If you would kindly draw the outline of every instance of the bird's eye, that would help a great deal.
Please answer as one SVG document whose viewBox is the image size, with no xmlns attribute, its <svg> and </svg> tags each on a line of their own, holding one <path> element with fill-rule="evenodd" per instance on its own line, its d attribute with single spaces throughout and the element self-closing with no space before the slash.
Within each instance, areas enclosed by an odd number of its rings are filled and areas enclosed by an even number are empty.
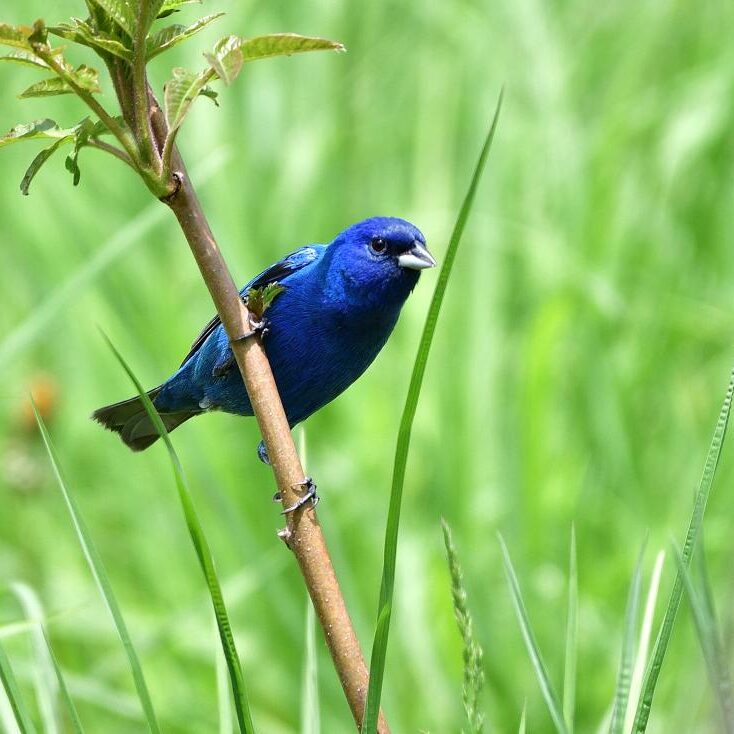
<svg viewBox="0 0 734 734">
<path fill-rule="evenodd" d="M 371 240 L 369 246 L 370 250 L 375 254 L 379 255 L 384 253 L 387 249 L 387 242 L 382 238 L 378 237 Z"/>
</svg>

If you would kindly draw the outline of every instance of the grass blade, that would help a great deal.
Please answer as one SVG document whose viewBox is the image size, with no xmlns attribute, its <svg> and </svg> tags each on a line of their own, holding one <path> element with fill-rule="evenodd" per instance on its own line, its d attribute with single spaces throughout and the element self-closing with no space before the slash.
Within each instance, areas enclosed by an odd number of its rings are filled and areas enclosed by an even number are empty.
<svg viewBox="0 0 734 734">
<path fill-rule="evenodd" d="M 9 660 L 2 645 L 0 643 L 0 678 L 11 706 L 19 729 L 22 734 L 35 734 L 36 731 L 22 697 Z"/>
<path fill-rule="evenodd" d="M 526 702 L 524 702 L 520 721 L 518 730 L 518 734 L 526 734 Z"/>
<path fill-rule="evenodd" d="M 506 576 L 510 588 L 513 605 L 519 622 L 523 638 L 540 686 L 542 694 L 558 734 L 568 734 L 561 707 L 551 682 L 539 648 L 535 639 L 522 597 L 519 585 L 507 547 L 502 536 L 498 534 Z"/>
<path fill-rule="evenodd" d="M 563 696 L 563 714 L 569 734 L 573 734 L 575 705 L 577 656 L 578 606 L 578 584 L 576 539 L 575 528 L 572 524 L 570 545 L 568 601 Z"/>
<path fill-rule="evenodd" d="M 40 715 L 41 727 L 45 734 L 57 734 L 59 730 L 57 719 L 56 702 L 58 691 L 58 683 L 55 675 L 43 629 L 42 622 L 45 616 L 40 600 L 34 590 L 26 584 L 18 582 L 10 582 L 9 589 L 17 599 L 27 620 L 33 623 L 30 632 L 35 661 L 33 672 L 37 706 Z"/>
<path fill-rule="evenodd" d="M 210 594 L 223 650 L 229 673 L 234 699 L 235 709 L 240 730 L 244 734 L 254 732 L 242 670 L 220 585 L 209 546 L 195 508 L 181 464 L 165 427 L 159 415 L 136 376 L 112 343 L 105 337 L 112 351 L 134 385 L 149 416 L 166 446 L 172 467 L 181 505 L 194 548 Z"/>
<path fill-rule="evenodd" d="M 484 683 L 483 651 L 474 634 L 472 617 L 467 604 L 467 595 L 463 581 L 463 574 L 453 542 L 451 529 L 443 518 L 441 522 L 451 580 L 452 602 L 457 623 L 463 642 L 463 679 L 462 696 L 470 734 L 482 734 L 484 717 L 479 709 L 478 698 Z"/>
<path fill-rule="evenodd" d="M 724 731 L 728 734 L 734 733 L 734 706 L 732 700 L 732 682 L 726 654 L 721 643 L 721 636 L 713 609 L 705 598 L 706 593 L 699 593 L 695 587 L 689 571 L 684 562 L 679 548 L 673 543 L 674 554 L 690 604 L 698 637 L 706 663 L 711 684 L 721 709 Z M 699 556 L 703 556 L 702 546 L 699 550 Z"/>
<path fill-rule="evenodd" d="M 42 627 L 43 636 L 45 640 L 50 658 L 58 684 L 61 697 L 64 702 L 75 734 L 84 734 L 84 732 L 76 707 L 70 694 L 61 670 L 46 632 Z"/>
<path fill-rule="evenodd" d="M 118 603 L 114 594 L 101 557 L 93 541 L 90 533 L 69 490 L 48 431 L 34 403 L 33 407 L 38 425 L 54 472 L 73 522 L 79 541 L 95 581 L 113 620 L 127 657 L 137 693 L 140 700 L 148 727 L 153 734 L 159 734 L 159 727 L 140 663 Z"/>
<path fill-rule="evenodd" d="M 306 603 L 305 640 L 305 654 L 302 683 L 301 720 L 301 734 L 320 734 L 321 729 L 320 718 L 320 708 L 318 692 L 318 664 L 316 646 L 316 623 L 315 614 L 311 600 L 307 599 Z"/>
<path fill-rule="evenodd" d="M 623 732 L 627 733 L 632 731 L 636 709 L 636 702 L 639 698 L 642 687 L 652 632 L 652 629 L 662 573 L 665 557 L 664 551 L 660 551 L 657 555 L 654 564 L 646 599 L 634 668 L 633 669 Z"/>
<path fill-rule="evenodd" d="M 702 477 L 697 490 L 692 514 L 684 542 L 682 557 L 684 566 L 688 568 L 702 525 L 706 506 L 718 465 L 728 424 L 734 387 L 734 369 L 730 376 L 729 382 L 707 457 Z M 644 734 L 648 722 L 655 690 L 674 625 L 676 615 L 683 594 L 683 583 L 680 571 L 678 571 L 652 655 L 652 659 L 646 675 L 643 691 L 638 704 L 634 725 L 635 734 Z"/>
<path fill-rule="evenodd" d="M 624 722 L 628 706 L 632 674 L 635 658 L 635 644 L 636 630 L 640 599 L 642 562 L 646 543 L 643 543 L 635 566 L 628 596 L 625 614 L 622 650 L 618 673 L 611 721 L 609 727 L 609 734 L 623 734 Z"/>
<path fill-rule="evenodd" d="M 219 725 L 219 734 L 231 734 L 233 721 L 231 697 L 231 689 L 226 661 L 220 644 L 216 649 L 215 662 L 217 697 Z M 217 641 L 219 640 L 219 632 L 215 621 L 214 626 L 214 631 Z"/>
<path fill-rule="evenodd" d="M 371 655 L 369 683 L 361 734 L 375 734 L 378 719 L 393 596 L 398 534 L 403 487 L 412 427 L 427 361 L 440 310 L 457 251 L 489 153 L 494 136 L 502 104 L 503 93 L 500 94 L 493 118 L 453 231 L 428 312 L 412 373 L 406 401 L 400 423 L 395 455 L 384 547 L 383 569 L 378 609 L 378 617 Z"/>
</svg>

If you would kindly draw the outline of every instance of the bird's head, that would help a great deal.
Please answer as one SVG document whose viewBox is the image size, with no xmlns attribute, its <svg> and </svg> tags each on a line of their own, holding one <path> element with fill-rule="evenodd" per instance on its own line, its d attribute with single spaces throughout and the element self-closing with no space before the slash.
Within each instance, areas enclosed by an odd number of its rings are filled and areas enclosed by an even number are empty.
<svg viewBox="0 0 734 734">
<path fill-rule="evenodd" d="M 417 283 L 421 270 L 435 266 L 436 262 L 427 249 L 424 236 L 416 227 L 403 219 L 388 217 L 373 217 L 352 225 L 337 236 L 329 248 L 329 271 L 330 287 L 343 288 L 344 294 L 350 301 L 360 300 L 371 306 L 382 304 L 386 306 L 401 305 Z"/>
</svg>

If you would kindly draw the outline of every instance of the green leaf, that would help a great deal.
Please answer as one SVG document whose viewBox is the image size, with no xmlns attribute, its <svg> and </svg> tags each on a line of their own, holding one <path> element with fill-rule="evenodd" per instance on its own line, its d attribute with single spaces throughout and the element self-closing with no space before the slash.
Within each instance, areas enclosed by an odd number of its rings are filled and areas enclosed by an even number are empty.
<svg viewBox="0 0 734 734">
<path fill-rule="evenodd" d="M 22 98 L 41 97 L 75 93 L 75 89 L 67 81 L 55 76 L 36 83 L 32 85 L 18 96 Z M 76 69 L 68 72 L 74 83 L 79 87 L 91 93 L 99 93 L 101 90 L 99 86 L 99 74 L 97 70 L 82 64 Z"/>
<path fill-rule="evenodd" d="M 182 68 L 173 68 L 173 77 L 164 87 L 164 102 L 166 119 L 169 129 L 169 135 L 175 132 L 183 122 L 193 101 L 206 87 L 211 75 L 209 70 L 196 74 Z"/>
<path fill-rule="evenodd" d="M 628 596 L 625 614 L 622 650 L 619 666 L 609 734 L 622 734 L 624 730 L 624 724 L 629 698 L 632 673 L 635 657 L 635 640 L 640 598 L 642 561 L 644 556 L 645 544 L 644 542 L 636 563 Z"/>
<path fill-rule="evenodd" d="M 362 730 L 362 734 L 375 734 L 379 711 L 390 617 L 389 610 L 392 606 L 400 512 L 410 438 L 424 375 L 437 321 L 455 258 L 494 136 L 502 103 L 502 94 L 500 94 L 494 116 L 481 151 L 469 186 L 452 233 L 445 259 L 439 275 L 427 316 L 413 368 L 411 379 L 401 420 L 395 454 L 390 501 L 385 537 L 382 580 L 378 608 L 378 621 L 385 619 L 384 630 L 378 622 L 372 648 L 369 683 Z"/>
<path fill-rule="evenodd" d="M 703 543 L 698 550 L 698 564 L 702 579 L 702 592 L 697 591 L 689 570 L 684 564 L 681 553 L 677 545 L 673 543 L 674 552 L 691 608 L 698 638 L 708 670 L 710 682 L 721 709 L 722 721 L 726 734 L 734 733 L 734 702 L 731 673 L 727 659 L 728 653 L 722 641 L 722 635 L 713 605 L 713 600 L 708 580 Z"/>
<path fill-rule="evenodd" d="M 239 73 L 244 62 L 243 56 L 241 50 L 242 39 L 234 34 L 220 39 L 215 46 L 212 53 L 205 53 L 204 55 L 217 77 L 227 85 L 231 84 Z"/>
<path fill-rule="evenodd" d="M 74 148 L 72 154 L 67 157 L 65 164 L 66 169 L 73 175 L 73 185 L 77 186 L 80 180 L 81 173 L 78 164 L 78 156 L 80 150 L 88 141 L 95 128 L 95 124 L 87 118 L 84 122 L 79 125 L 74 140 Z"/>
<path fill-rule="evenodd" d="M 168 16 L 175 12 L 179 12 L 183 6 L 193 4 L 201 4 L 201 0 L 164 0 L 158 12 L 158 18 L 160 19 Z"/>
<path fill-rule="evenodd" d="M 247 39 L 232 35 L 224 37 L 215 46 L 212 53 L 204 54 L 215 74 L 227 85 L 231 84 L 237 76 L 245 62 L 282 55 L 322 50 L 345 51 L 344 47 L 341 43 L 321 38 L 301 36 L 294 34 L 273 34 Z"/>
<path fill-rule="evenodd" d="M 730 416 L 732 398 L 734 394 L 734 369 L 730 376 L 727 389 L 714 432 L 701 479 L 696 494 L 694 504 L 685 539 L 682 554 L 683 566 L 688 568 L 702 527 L 706 507 L 719 462 Z M 643 734 L 646 730 L 656 686 L 671 636 L 683 593 L 683 578 L 679 569 L 676 576 L 669 600 L 653 651 L 641 696 L 638 702 L 633 731 L 637 734 Z"/>
<path fill-rule="evenodd" d="M 268 284 L 261 288 L 253 288 L 249 289 L 246 295 L 246 304 L 248 309 L 257 319 L 261 319 L 276 297 L 285 291 L 285 287 L 280 284 L 276 281 Z"/>
<path fill-rule="evenodd" d="M 0 45 L 4 45 L 25 50 L 32 51 L 32 47 L 30 43 L 29 38 L 33 32 L 32 28 L 25 26 L 14 26 L 0 22 Z"/>
<path fill-rule="evenodd" d="M 60 146 L 67 142 L 69 142 L 73 139 L 72 136 L 55 141 L 56 142 L 36 155 L 24 175 L 19 187 L 23 195 L 29 195 L 29 187 L 33 179 L 43 165 L 56 151 Z"/>
<path fill-rule="evenodd" d="M 8 133 L 0 138 L 0 148 L 20 141 L 35 139 L 53 139 L 64 138 L 75 134 L 76 128 L 61 129 L 53 120 L 47 118 L 29 123 L 14 126 Z"/>
<path fill-rule="evenodd" d="M 199 95 L 209 98 L 213 102 L 216 107 L 219 107 L 218 98 L 218 92 L 211 87 L 207 85 L 199 93 Z"/>
<path fill-rule="evenodd" d="M 134 0 L 91 0 L 96 6 L 107 14 L 125 33 L 132 38 L 135 31 L 138 8 L 138 3 Z"/>
<path fill-rule="evenodd" d="M 147 38 L 147 59 L 149 60 L 188 39 L 215 20 L 225 15 L 222 12 L 208 15 L 200 19 L 188 27 L 182 25 L 176 24 L 165 27 L 152 36 Z"/>
<path fill-rule="evenodd" d="M 253 733 L 254 728 L 252 723 L 242 670 L 221 588 L 208 542 L 197 514 L 184 472 L 164 424 L 160 416 L 136 376 L 112 343 L 107 339 L 108 345 L 136 388 L 144 408 L 166 446 L 173 471 L 179 498 L 192 542 L 210 594 L 223 650 L 229 671 L 237 716 L 241 734 Z"/>
<path fill-rule="evenodd" d="M 501 535 L 498 535 L 507 579 L 509 585 L 513 604 L 525 644 L 538 680 L 544 699 L 558 734 L 567 734 L 563 713 L 549 676 L 529 620 L 518 582 L 507 547 Z"/>
<path fill-rule="evenodd" d="M 50 69 L 47 63 L 31 52 L 22 49 L 2 56 L 0 56 L 0 61 L 14 62 L 19 64 L 41 68 L 46 70 Z"/>
<path fill-rule="evenodd" d="M 160 730 L 156 718 L 140 662 L 105 569 L 104 564 L 72 495 L 69 490 L 48 431 L 34 403 L 33 406 L 36 420 L 53 469 L 86 559 L 101 595 L 111 615 L 126 654 L 135 685 L 143 710 L 146 722 L 152 734 L 159 734 Z"/>
<path fill-rule="evenodd" d="M 576 689 L 578 613 L 578 592 L 577 559 L 575 528 L 572 524 L 570 545 L 568 595 L 566 637 L 563 695 L 563 709 L 564 717 L 569 733 L 573 734 L 574 724 Z"/>
<path fill-rule="evenodd" d="M 0 643 L 0 680 L 2 683 L 14 714 L 17 724 L 21 734 L 35 734 L 35 728 L 18 686 L 12 667 L 2 645 Z"/>
<path fill-rule="evenodd" d="M 70 23 L 63 23 L 47 28 L 49 32 L 60 37 L 91 48 L 96 49 L 128 61 L 132 61 L 132 49 L 126 46 L 118 39 L 111 35 L 95 29 L 85 21 L 73 17 Z"/>
</svg>

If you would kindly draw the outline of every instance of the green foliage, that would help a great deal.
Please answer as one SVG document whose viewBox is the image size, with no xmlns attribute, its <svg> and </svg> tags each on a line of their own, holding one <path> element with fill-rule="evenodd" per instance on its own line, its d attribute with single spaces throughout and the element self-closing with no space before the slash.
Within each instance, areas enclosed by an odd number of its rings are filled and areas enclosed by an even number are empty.
<svg viewBox="0 0 734 734">
<path fill-rule="evenodd" d="M 734 699 L 730 666 L 727 659 L 728 655 L 713 604 L 713 599 L 708 580 L 703 543 L 699 543 L 698 554 L 702 591 L 697 589 L 689 569 L 684 562 L 681 552 L 677 545 L 672 544 L 679 572 L 682 578 L 693 616 L 697 634 L 706 664 L 711 685 L 721 710 L 722 722 L 726 734 L 734 733 Z"/>
<path fill-rule="evenodd" d="M 468 734 L 479 734 L 483 733 L 484 716 L 479 707 L 479 696 L 484 685 L 483 650 L 476 638 L 471 614 L 467 601 L 467 594 L 464 584 L 463 573 L 453 541 L 449 525 L 442 519 L 441 523 L 451 581 L 451 589 L 454 612 L 463 643 L 463 678 L 462 697 L 468 725 Z"/>
<path fill-rule="evenodd" d="M 280 284 L 276 281 L 268 284 L 261 288 L 252 288 L 247 291 L 246 298 L 246 302 L 248 309 L 256 319 L 261 319 L 276 297 L 285 291 L 285 287 Z"/>
<path fill-rule="evenodd" d="M 514 608 L 529 657 L 530 657 L 545 702 L 556 730 L 560 734 L 569 734 L 564 718 L 562 709 L 550 678 L 530 622 L 522 596 L 518 580 L 504 539 L 499 535 L 499 540 L 503 562 Z"/>
<path fill-rule="evenodd" d="M 569 734 L 573 734 L 574 728 L 575 702 L 576 696 L 578 617 L 578 583 L 576 537 L 575 526 L 572 525 L 569 558 L 568 599 L 567 607 L 566 638 L 563 695 L 563 710 L 564 718 Z"/>
<path fill-rule="evenodd" d="M 689 565 L 702 528 L 705 511 L 721 455 L 730 415 L 732 398 L 734 394 L 734 371 L 733 369 L 715 428 L 702 476 L 697 489 L 692 513 L 685 538 L 682 554 L 682 564 L 686 569 Z M 680 569 L 677 574 L 661 626 L 656 641 L 635 716 L 634 731 L 638 734 L 645 734 L 655 691 L 662 666 L 672 634 L 676 615 L 683 595 L 683 578 Z"/>
<path fill-rule="evenodd" d="M 221 643 L 229 673 L 239 727 L 241 734 L 250 734 L 254 732 L 242 669 L 221 587 L 207 539 L 197 513 L 182 467 L 163 422 L 141 384 L 119 352 L 108 339 L 108 344 L 135 387 L 147 413 L 165 444 L 173 472 L 183 513 L 199 564 L 207 585 L 215 615 Z"/>
<path fill-rule="evenodd" d="M 32 85 L 19 95 L 22 98 L 52 96 L 75 93 L 75 89 L 72 85 L 91 93 L 97 93 L 101 91 L 99 84 L 99 72 L 83 64 L 75 69 L 67 69 L 68 79 L 53 77 L 43 80 Z"/>
<path fill-rule="evenodd" d="M 212 22 L 225 14 L 220 12 L 205 16 L 189 26 L 184 26 L 179 24 L 175 24 L 165 27 L 152 36 L 147 39 L 147 56 L 148 60 L 172 48 L 193 36 Z"/>
<path fill-rule="evenodd" d="M 13 670 L 9 659 L 1 643 L 0 644 L 0 678 L 13 711 L 17 725 L 21 734 L 35 734 L 35 730 L 29 713 L 21 693 Z"/>
<path fill-rule="evenodd" d="M 125 651 L 135 686 L 145 717 L 146 723 L 151 734 L 159 734 L 160 730 L 140 662 L 118 602 L 114 593 L 101 557 L 77 506 L 76 501 L 69 490 L 48 431 L 42 418 L 34 402 L 33 407 L 36 420 L 57 482 L 72 520 L 76 534 L 99 591 L 112 618 L 119 637 Z"/>
<path fill-rule="evenodd" d="M 131 46 L 124 38 L 118 38 L 104 31 L 95 28 L 88 22 L 73 17 L 68 23 L 60 23 L 47 29 L 51 33 L 65 39 L 98 51 L 104 54 L 109 54 L 129 62 L 132 62 L 133 52 Z"/>
<path fill-rule="evenodd" d="M 632 673 L 635 657 L 635 640 L 637 632 L 637 621 L 639 611 L 642 563 L 644 555 L 644 544 L 635 567 L 629 592 L 625 615 L 622 648 L 611 719 L 609 730 L 609 734 L 623 734 L 625 720 L 629 702 Z"/>
<path fill-rule="evenodd" d="M 503 97 L 501 92 L 495 112 L 450 238 L 449 244 L 429 308 L 415 360 L 399 430 L 395 453 L 389 509 L 385 534 L 383 568 L 376 627 L 371 656 L 369 685 L 361 734 L 372 734 L 376 729 L 379 711 L 393 598 L 398 535 L 404 481 L 413 423 L 430 350 L 438 318 L 456 255 L 474 200 L 477 188 L 486 164 L 498 121 Z"/>
</svg>

